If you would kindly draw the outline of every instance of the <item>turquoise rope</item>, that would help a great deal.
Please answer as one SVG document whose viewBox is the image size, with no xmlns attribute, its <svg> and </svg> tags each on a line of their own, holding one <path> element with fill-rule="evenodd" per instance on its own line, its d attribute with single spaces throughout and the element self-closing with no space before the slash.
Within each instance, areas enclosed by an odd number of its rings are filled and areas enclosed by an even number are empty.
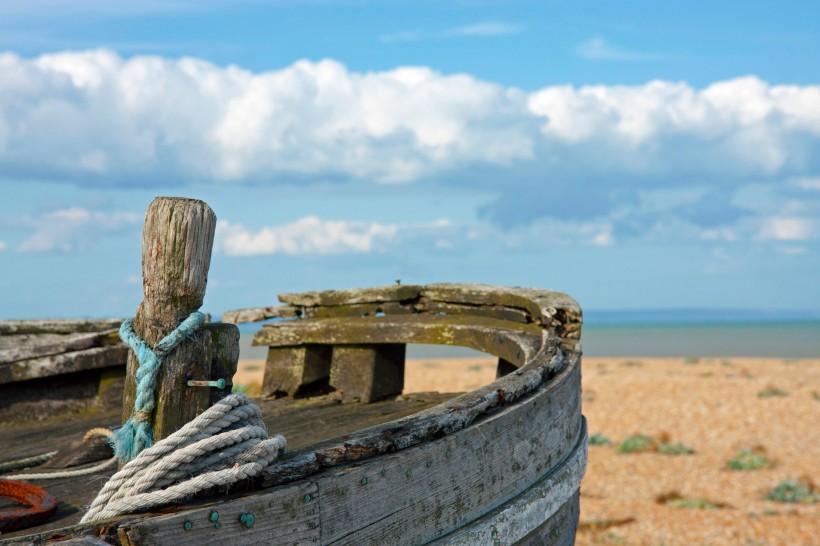
<svg viewBox="0 0 820 546">
<path fill-rule="evenodd" d="M 194 333 L 205 321 L 205 315 L 195 310 L 173 331 L 152 348 L 133 331 L 133 319 L 126 319 L 122 324 L 119 331 L 120 338 L 133 350 L 139 364 L 136 374 L 137 387 L 133 414 L 110 440 L 116 456 L 123 463 L 134 459 L 140 452 L 153 444 L 153 433 L 150 421 L 151 415 L 155 407 L 155 395 L 157 374 L 165 357 L 186 338 L 193 338 Z"/>
</svg>

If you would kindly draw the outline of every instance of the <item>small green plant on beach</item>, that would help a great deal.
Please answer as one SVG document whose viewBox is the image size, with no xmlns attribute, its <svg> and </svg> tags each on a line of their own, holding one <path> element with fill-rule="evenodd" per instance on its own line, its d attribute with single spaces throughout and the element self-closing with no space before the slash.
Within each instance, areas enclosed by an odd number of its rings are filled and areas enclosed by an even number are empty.
<svg viewBox="0 0 820 546">
<path fill-rule="evenodd" d="M 639 361 L 631 360 L 629 360 L 622 363 L 622 365 L 626 367 L 642 367 L 644 366 L 643 362 Z"/>
<path fill-rule="evenodd" d="M 788 396 L 788 393 L 785 391 L 776 387 L 768 387 L 763 390 L 758 392 L 758 397 L 763 398 L 779 397 L 783 397 Z"/>
<path fill-rule="evenodd" d="M 231 392 L 234 393 L 247 393 L 250 387 L 249 385 L 234 384 L 232 387 Z"/>
<path fill-rule="evenodd" d="M 602 433 L 598 432 L 589 437 L 588 441 L 589 445 L 599 446 L 604 445 L 612 445 L 613 443 L 609 438 L 605 437 Z"/>
<path fill-rule="evenodd" d="M 608 544 L 623 545 L 627 543 L 625 537 L 618 535 L 612 531 L 608 531 L 605 533 L 600 533 L 593 539 L 596 544 Z"/>
<path fill-rule="evenodd" d="M 674 508 L 691 509 L 706 509 L 713 510 L 719 508 L 718 504 L 712 502 L 704 499 L 699 499 L 680 498 L 676 499 L 671 499 L 665 504 Z"/>
<path fill-rule="evenodd" d="M 616 451 L 619 453 L 634 453 L 650 451 L 656 447 L 656 442 L 652 437 L 644 435 L 639 434 L 630 436 L 625 439 L 617 446 Z"/>
<path fill-rule="evenodd" d="M 482 365 L 478 364 L 476 364 L 468 366 L 467 370 L 473 372 L 477 372 L 482 370 Z"/>
<path fill-rule="evenodd" d="M 817 401 L 820 401 L 820 392 L 817 391 L 813 391 L 812 394 L 812 398 Z"/>
<path fill-rule="evenodd" d="M 727 468 L 731 470 L 744 471 L 754 470 L 772 466 L 772 462 L 763 454 L 758 450 L 748 449 L 744 449 L 736 453 L 735 457 L 727 462 Z"/>
<path fill-rule="evenodd" d="M 657 503 L 675 508 L 684 509 L 705 509 L 712 510 L 725 507 L 725 504 L 710 501 L 705 499 L 684 497 L 674 490 L 673 492 L 660 495 L 655 499 Z"/>
<path fill-rule="evenodd" d="M 764 495 L 764 500 L 769 500 L 786 503 L 814 504 L 820 500 L 820 493 L 815 489 L 811 483 L 795 481 L 796 480 L 785 480 Z"/>
<path fill-rule="evenodd" d="M 694 365 L 699 363 L 701 359 L 693 357 L 691 357 L 683 360 L 684 365 Z"/>
<path fill-rule="evenodd" d="M 695 450 L 691 447 L 680 443 L 663 443 L 658 446 L 657 452 L 661 454 L 668 455 L 685 455 L 694 454 Z"/>
</svg>

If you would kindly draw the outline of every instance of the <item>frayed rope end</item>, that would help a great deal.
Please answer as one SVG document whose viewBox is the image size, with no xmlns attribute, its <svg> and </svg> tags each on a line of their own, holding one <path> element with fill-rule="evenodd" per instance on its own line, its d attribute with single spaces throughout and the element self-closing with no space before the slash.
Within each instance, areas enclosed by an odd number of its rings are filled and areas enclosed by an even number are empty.
<svg viewBox="0 0 820 546">
<path fill-rule="evenodd" d="M 109 441 L 116 457 L 121 463 L 125 463 L 135 458 L 139 453 L 153 444 L 153 432 L 148 422 L 136 420 L 130 417 L 120 429 L 116 431 Z"/>
</svg>

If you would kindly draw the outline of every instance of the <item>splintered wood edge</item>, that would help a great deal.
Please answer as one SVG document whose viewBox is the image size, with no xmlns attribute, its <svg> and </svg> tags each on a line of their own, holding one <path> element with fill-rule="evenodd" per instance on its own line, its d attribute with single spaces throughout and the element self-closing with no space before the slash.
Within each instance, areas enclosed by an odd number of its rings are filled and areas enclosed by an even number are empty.
<svg viewBox="0 0 820 546">
<path fill-rule="evenodd" d="M 222 321 L 231 322 L 256 322 L 273 318 L 294 318 L 302 316 L 317 316 L 317 308 L 331 308 L 382 303 L 408 307 L 417 312 L 425 311 L 424 306 L 413 306 L 426 301 L 479 307 L 494 306 L 503 309 L 516 309 L 523 310 L 530 314 L 532 321 L 546 327 L 554 328 L 560 336 L 575 340 L 579 339 L 582 320 L 582 311 L 576 300 L 563 292 L 532 288 L 504 287 L 470 283 L 438 283 L 423 286 L 405 285 L 343 290 L 333 290 L 280 294 L 279 300 L 289 305 L 239 309 L 226 312 Z M 383 311 L 389 315 L 392 308 L 388 305 Z"/>
</svg>

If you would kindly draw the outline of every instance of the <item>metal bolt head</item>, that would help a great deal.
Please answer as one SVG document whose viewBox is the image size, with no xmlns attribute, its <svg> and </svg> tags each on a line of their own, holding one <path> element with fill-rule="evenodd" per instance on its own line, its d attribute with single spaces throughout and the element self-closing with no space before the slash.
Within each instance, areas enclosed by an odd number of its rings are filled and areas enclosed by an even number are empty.
<svg viewBox="0 0 820 546">
<path fill-rule="evenodd" d="M 219 517 L 219 513 L 216 511 L 211 511 L 209 515 L 209 519 L 211 522 L 215 522 L 218 521 Z"/>
<path fill-rule="evenodd" d="M 217 521 L 217 522 L 214 523 L 214 528 L 216 529 L 220 529 L 221 527 L 221 523 Z"/>
<path fill-rule="evenodd" d="M 245 518 L 244 524 L 246 528 L 252 528 L 255 522 L 255 518 L 253 514 L 251 513 L 247 513 L 246 516 L 246 520 Z"/>
<path fill-rule="evenodd" d="M 363 477 L 360 482 L 362 486 L 363 485 L 367 485 L 368 481 L 366 477 Z"/>
<path fill-rule="evenodd" d="M 311 495 L 310 494 L 306 494 L 304 497 L 304 501 L 307 503 L 310 503 L 312 499 Z"/>
<path fill-rule="evenodd" d="M 183 529 L 186 531 L 190 531 L 192 529 L 193 525 L 191 521 L 187 520 L 186 520 L 183 525 Z"/>
<path fill-rule="evenodd" d="M 245 513 L 241 513 L 239 517 L 239 521 L 242 523 L 245 523 L 247 518 L 247 514 Z"/>
</svg>

